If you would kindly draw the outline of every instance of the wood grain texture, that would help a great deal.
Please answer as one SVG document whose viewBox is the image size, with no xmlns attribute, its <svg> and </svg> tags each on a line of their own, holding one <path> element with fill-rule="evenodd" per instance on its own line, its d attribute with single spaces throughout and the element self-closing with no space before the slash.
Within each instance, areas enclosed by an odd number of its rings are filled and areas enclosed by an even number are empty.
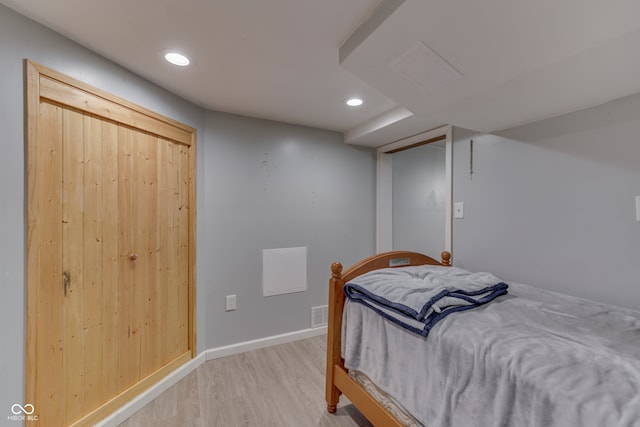
<svg viewBox="0 0 640 427">
<path fill-rule="evenodd" d="M 102 297 L 101 306 L 103 314 L 102 356 L 101 375 L 102 382 L 101 387 L 102 402 L 118 393 L 118 358 L 114 354 L 114 349 L 120 348 L 120 341 L 118 330 L 121 309 L 119 299 L 118 286 L 112 285 L 120 282 L 119 273 L 119 229 L 120 213 L 118 203 L 112 202 L 118 200 L 118 145 L 106 142 L 117 140 L 118 126 L 114 123 L 103 121 L 101 129 L 102 142 L 101 146 L 102 156 L 102 193 L 103 200 L 102 207 L 103 211 L 102 224 Z"/>
<path fill-rule="evenodd" d="M 319 336 L 218 359 L 206 362 L 120 425 L 120 427 L 180 427 L 184 426 L 203 427 L 233 427 L 237 426 L 276 427 L 298 427 L 302 426 L 337 427 L 372 426 L 355 407 L 345 400 L 334 415 L 327 413 L 323 402 L 326 344 L 326 336 Z"/>
<path fill-rule="evenodd" d="M 165 167 L 157 167 L 157 178 L 156 221 L 158 230 L 157 243 L 159 251 L 157 260 L 158 264 L 156 273 L 157 291 L 153 304 L 161 314 L 154 323 L 157 330 L 157 346 L 160 360 L 169 360 L 171 352 L 168 344 L 170 337 L 168 336 L 170 323 L 166 311 L 169 304 L 171 265 L 171 255 L 169 251 L 169 240 L 170 232 L 169 228 L 170 204 L 169 181 L 170 171 L 168 159 L 171 142 L 163 139 L 159 139 L 157 150 L 157 163 Z"/>
<path fill-rule="evenodd" d="M 63 241 L 62 189 L 58 184 L 62 179 L 63 158 L 62 153 L 62 129 L 57 125 L 62 119 L 62 109 L 58 106 L 46 103 L 41 103 L 36 120 L 40 123 L 36 139 L 29 138 L 29 149 L 31 153 L 28 173 L 29 185 L 28 272 L 27 277 L 29 306 L 27 312 L 28 347 L 27 366 L 27 381 L 26 400 L 38 408 L 42 405 L 49 408 L 50 416 L 54 423 L 62 424 L 64 419 L 63 374 L 57 367 L 63 364 L 63 336 L 62 331 L 63 319 L 62 312 L 54 309 L 63 305 L 62 239 Z"/>
<path fill-rule="evenodd" d="M 102 275 L 103 265 L 103 199 L 102 144 L 102 121 L 86 114 L 83 118 L 84 181 L 84 210 L 83 225 L 85 236 L 83 240 L 84 265 L 83 326 L 82 334 L 85 348 L 83 364 L 84 371 L 82 401 L 85 408 L 93 408 L 99 405 L 104 399 L 102 384 L 102 374 L 104 330 L 103 325 L 104 318 L 103 305 L 104 300 Z"/>
<path fill-rule="evenodd" d="M 68 78 L 63 75 L 45 67 L 38 65 L 39 70 L 51 73 L 56 76 L 43 76 L 40 81 L 40 94 L 43 99 L 51 100 L 94 115 L 138 129 L 153 129 L 159 134 L 186 145 L 193 144 L 192 135 L 193 129 L 184 125 L 130 103 L 105 92 Z"/>
<path fill-rule="evenodd" d="M 135 202 L 136 198 L 136 193 L 139 189 L 136 166 L 136 132 L 128 127 L 120 126 L 118 138 L 119 174 L 118 203 L 121 220 L 119 224 L 119 250 L 120 254 L 118 291 L 119 301 L 118 333 L 119 339 L 119 347 L 114 356 L 118 358 L 118 389 L 123 390 L 135 384 L 139 378 L 140 342 L 139 343 L 136 291 L 139 279 L 138 262 L 129 260 L 131 254 L 136 252 L 136 237 L 137 215 Z"/>
<path fill-rule="evenodd" d="M 180 252 L 179 213 L 178 209 L 169 209 L 170 206 L 179 206 L 179 195 L 180 191 L 179 178 L 180 167 L 179 156 L 179 148 L 174 144 L 169 144 L 167 153 L 168 157 L 168 162 L 166 166 L 168 185 L 168 196 L 167 200 L 168 222 L 167 252 L 169 256 L 169 260 L 175 261 L 170 264 L 167 293 L 168 291 L 168 303 L 165 309 L 165 314 L 168 324 L 176 326 L 180 323 L 179 314 L 178 284 L 180 281 L 180 271 L 179 266 L 175 262 L 178 258 Z M 175 336 L 175 331 L 171 331 L 167 330 L 167 349 L 169 357 L 180 352 L 179 343 L 179 337 Z"/>
<path fill-rule="evenodd" d="M 176 260 L 178 264 L 179 274 L 179 282 L 177 283 L 178 299 L 178 313 L 177 330 L 172 331 L 178 340 L 177 345 L 177 351 L 180 354 L 187 350 L 190 342 L 189 331 L 190 318 L 189 309 L 190 293 L 196 289 L 189 289 L 190 266 L 189 229 L 190 218 L 189 193 L 190 172 L 189 165 L 189 154 L 186 146 L 175 144 L 178 150 L 179 166 L 178 170 L 179 184 L 178 214 L 179 218 L 178 227 L 178 247 L 179 251 Z"/>
<path fill-rule="evenodd" d="M 62 247 L 64 284 L 63 295 L 63 337 L 64 355 L 63 359 L 65 410 L 65 424 L 78 418 L 83 413 L 84 359 L 85 346 L 83 329 L 85 284 L 84 277 L 84 171 L 83 114 L 65 107 L 62 118 L 63 140 L 63 177 L 62 181 L 63 203 L 63 240 Z"/>
<path fill-rule="evenodd" d="M 186 237 L 188 240 L 187 252 L 188 256 L 188 261 L 186 265 L 188 277 L 188 306 L 187 318 L 188 324 L 188 333 L 187 348 L 191 349 L 192 357 L 197 357 L 196 324 L 197 307 L 196 300 L 196 242 L 197 238 L 196 227 L 197 206 L 196 195 L 196 178 L 197 174 L 196 167 L 196 134 L 194 130 L 191 134 L 191 141 L 188 150 L 188 168 L 187 205 L 188 213 L 187 217 L 189 222 L 188 233 Z"/>
<path fill-rule="evenodd" d="M 37 407 L 39 419 L 34 426 L 91 425 L 191 358 L 195 351 L 195 130 L 34 63 L 27 61 L 27 212 L 27 347 L 25 401 Z"/>
</svg>

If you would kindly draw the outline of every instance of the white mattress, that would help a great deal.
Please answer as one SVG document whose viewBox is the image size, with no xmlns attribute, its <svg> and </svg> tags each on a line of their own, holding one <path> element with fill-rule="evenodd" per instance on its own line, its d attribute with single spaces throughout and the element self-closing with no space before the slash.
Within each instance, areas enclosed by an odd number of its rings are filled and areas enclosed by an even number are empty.
<svg viewBox="0 0 640 427">
<path fill-rule="evenodd" d="M 364 374 L 358 371 L 353 370 L 349 371 L 349 376 L 355 380 L 366 392 L 378 402 L 394 417 L 403 425 L 407 427 L 423 427 L 425 426 L 414 419 L 403 407 L 390 396 L 378 387 Z"/>
</svg>

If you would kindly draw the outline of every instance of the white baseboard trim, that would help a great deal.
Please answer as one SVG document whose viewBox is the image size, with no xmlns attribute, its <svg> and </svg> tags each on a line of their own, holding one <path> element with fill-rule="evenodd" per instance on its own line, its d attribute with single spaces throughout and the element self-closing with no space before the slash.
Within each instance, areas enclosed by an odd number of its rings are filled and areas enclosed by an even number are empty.
<svg viewBox="0 0 640 427">
<path fill-rule="evenodd" d="M 321 335 L 327 333 L 327 326 L 302 330 L 244 342 L 206 350 L 182 366 L 175 370 L 160 381 L 140 394 L 96 425 L 100 427 L 116 427 L 152 401 L 162 393 L 175 384 L 206 361 L 259 349 Z"/>
<path fill-rule="evenodd" d="M 206 359 L 203 352 L 166 376 L 160 381 L 141 393 L 104 419 L 99 422 L 96 426 L 103 427 L 116 427 L 130 417 L 157 397 L 163 392 L 175 384 L 206 361 Z"/>
<path fill-rule="evenodd" d="M 302 330 L 283 334 L 230 345 L 207 350 L 203 352 L 206 356 L 206 360 L 211 360 L 231 355 L 242 353 L 267 347 L 295 341 L 320 335 L 327 333 L 327 326 Z"/>
</svg>

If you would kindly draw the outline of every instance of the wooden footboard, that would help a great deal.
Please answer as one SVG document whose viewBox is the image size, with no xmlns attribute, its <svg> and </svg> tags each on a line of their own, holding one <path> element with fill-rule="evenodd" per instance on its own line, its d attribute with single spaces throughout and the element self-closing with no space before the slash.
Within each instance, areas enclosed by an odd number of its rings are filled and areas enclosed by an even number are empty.
<svg viewBox="0 0 640 427">
<path fill-rule="evenodd" d="M 423 265 L 440 265 L 449 266 L 451 257 L 450 252 L 441 252 L 441 263 L 428 256 L 414 252 L 402 251 L 394 251 L 380 254 L 367 258 L 355 264 L 343 272 L 343 265 L 337 262 L 333 263 L 331 267 L 332 274 L 329 284 L 329 313 L 327 339 L 326 399 L 327 403 L 327 408 L 330 413 L 335 413 L 342 393 L 376 426 L 403 426 L 386 409 L 373 398 L 355 381 L 349 376 L 341 355 L 342 316 L 345 300 L 343 289 L 344 284 L 356 277 L 367 272 L 381 268 Z"/>
</svg>

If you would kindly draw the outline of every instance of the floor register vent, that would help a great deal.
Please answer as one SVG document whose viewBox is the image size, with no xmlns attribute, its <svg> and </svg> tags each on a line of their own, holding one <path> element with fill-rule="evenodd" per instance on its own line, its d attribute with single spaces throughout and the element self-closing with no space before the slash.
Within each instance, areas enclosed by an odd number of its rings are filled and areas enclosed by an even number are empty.
<svg viewBox="0 0 640 427">
<path fill-rule="evenodd" d="M 325 326 L 328 324 L 328 305 L 312 307 L 311 312 L 311 327 L 314 328 Z"/>
</svg>

